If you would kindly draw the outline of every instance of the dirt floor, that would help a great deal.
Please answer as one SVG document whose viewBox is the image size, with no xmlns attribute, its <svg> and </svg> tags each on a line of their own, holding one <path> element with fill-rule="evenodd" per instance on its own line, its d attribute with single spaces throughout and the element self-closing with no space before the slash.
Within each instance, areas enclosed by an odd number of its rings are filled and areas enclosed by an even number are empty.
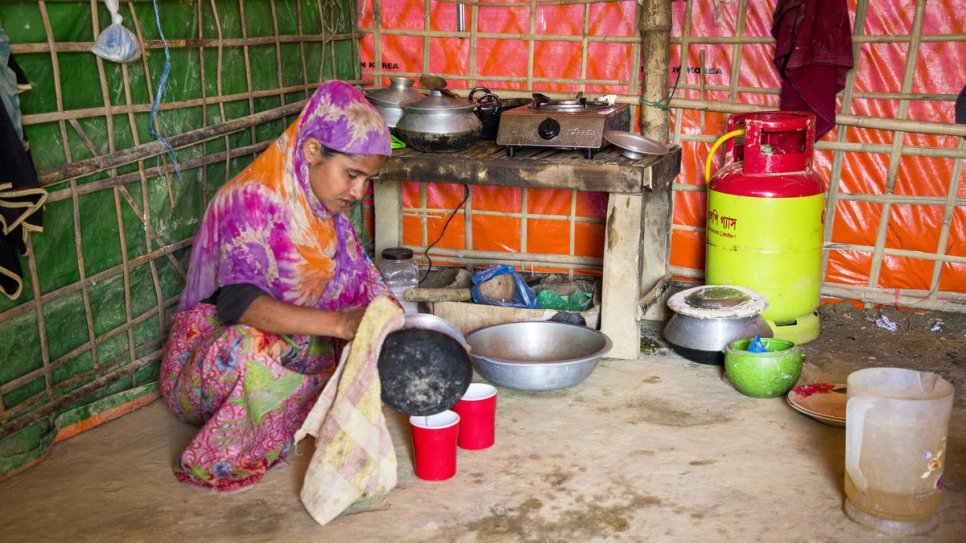
<svg viewBox="0 0 966 543">
<path fill-rule="evenodd" d="M 957 389 L 954 401 L 957 407 L 966 406 L 966 394 L 960 393 L 966 386 L 966 314 L 917 311 L 882 308 L 858 310 L 850 303 L 823 304 L 821 336 L 818 340 L 803 346 L 810 364 L 806 368 L 840 377 L 862 367 L 901 367 L 938 373 L 955 385 Z M 896 324 L 895 333 L 875 322 L 883 317 Z"/>
<path fill-rule="evenodd" d="M 873 366 L 897 366 L 939 372 L 957 388 L 948 443 L 939 527 L 925 536 L 884 537 L 853 522 L 842 513 L 845 430 L 821 423 L 792 410 L 783 398 L 755 399 L 741 395 L 722 379 L 722 368 L 688 362 L 663 347 L 659 338 L 660 323 L 650 323 L 645 350 L 638 361 L 604 360 L 587 380 L 572 389 L 532 394 L 500 388 L 496 445 L 484 451 L 459 451 L 459 473 L 447 482 L 425 482 L 414 477 L 406 418 L 386 409 L 399 461 L 399 485 L 385 497 L 320 526 L 304 511 L 297 495 L 314 445 L 311 439 L 302 442 L 287 463 L 273 470 L 256 487 L 238 494 L 220 495 L 179 484 L 171 473 L 172 465 L 194 430 L 174 418 L 160 401 L 55 446 L 46 461 L 0 484 L 0 539 L 6 543 L 48 541 L 134 542 L 245 541 L 487 542 L 694 541 L 840 542 L 887 541 L 962 541 L 966 521 L 966 315 L 852 309 L 850 304 L 823 305 L 821 338 L 804 346 L 808 358 L 802 380 L 842 382 L 852 370 Z M 896 332 L 883 329 L 874 322 L 884 314 L 897 324 Z"/>
</svg>

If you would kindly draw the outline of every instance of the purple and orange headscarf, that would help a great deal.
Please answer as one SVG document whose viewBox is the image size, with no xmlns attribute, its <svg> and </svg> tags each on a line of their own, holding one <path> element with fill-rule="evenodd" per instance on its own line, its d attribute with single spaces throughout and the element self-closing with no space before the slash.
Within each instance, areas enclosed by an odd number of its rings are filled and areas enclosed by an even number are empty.
<svg viewBox="0 0 966 543">
<path fill-rule="evenodd" d="M 294 154 L 294 170 L 304 191 L 312 194 L 308 177 L 308 168 L 304 156 L 304 145 L 309 136 L 319 140 L 325 147 L 346 154 L 376 155 L 391 156 L 391 144 L 389 130 L 383 119 L 367 99 L 354 87 L 342 81 L 330 81 L 322 85 L 311 98 L 303 111 L 293 146 Z M 315 199 L 309 198 L 315 201 L 313 208 L 322 204 Z"/>
<path fill-rule="evenodd" d="M 276 299 L 302 306 L 334 310 L 363 306 L 386 290 L 375 267 L 358 242 L 352 224 L 345 215 L 331 213 L 311 191 L 303 150 L 306 139 L 312 136 L 329 149 L 352 155 L 391 155 L 389 129 L 377 111 L 357 89 L 343 81 L 329 81 L 322 84 L 312 96 L 298 120 L 251 164 L 221 188 L 209 204 L 194 242 L 186 285 L 180 299 L 179 310 L 189 307 L 208 297 L 222 286 L 241 283 L 254 284 Z"/>
</svg>

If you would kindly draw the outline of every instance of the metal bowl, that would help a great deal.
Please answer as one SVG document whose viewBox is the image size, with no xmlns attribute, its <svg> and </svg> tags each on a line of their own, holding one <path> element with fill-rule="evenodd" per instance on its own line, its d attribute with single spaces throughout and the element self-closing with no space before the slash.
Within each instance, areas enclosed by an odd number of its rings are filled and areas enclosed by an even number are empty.
<svg viewBox="0 0 966 543">
<path fill-rule="evenodd" d="M 605 334 L 593 329 L 577 325 L 548 321 L 529 321 L 494 325 L 479 329 L 467 334 L 466 341 L 471 347 L 471 356 L 478 373 L 488 381 L 497 386 L 524 391 L 543 391 L 567 388 L 582 382 L 594 369 L 602 356 L 612 348 L 612 342 Z"/>
</svg>

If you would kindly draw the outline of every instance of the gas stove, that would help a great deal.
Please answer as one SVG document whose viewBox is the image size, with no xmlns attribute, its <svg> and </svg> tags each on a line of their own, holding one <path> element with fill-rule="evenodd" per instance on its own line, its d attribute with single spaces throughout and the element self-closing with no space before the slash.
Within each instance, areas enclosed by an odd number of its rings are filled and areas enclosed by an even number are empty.
<svg viewBox="0 0 966 543">
<path fill-rule="evenodd" d="M 587 159 L 591 159 L 595 153 L 608 145 L 603 133 L 609 130 L 628 131 L 630 124 L 630 105 L 620 103 L 612 104 L 603 99 L 589 100 L 580 96 L 571 100 L 552 100 L 541 94 L 534 94 L 532 102 L 526 106 L 506 110 L 501 115 L 496 139 L 496 143 L 507 148 L 507 154 L 512 157 L 519 147 L 538 147 L 569 148 L 582 150 Z"/>
</svg>

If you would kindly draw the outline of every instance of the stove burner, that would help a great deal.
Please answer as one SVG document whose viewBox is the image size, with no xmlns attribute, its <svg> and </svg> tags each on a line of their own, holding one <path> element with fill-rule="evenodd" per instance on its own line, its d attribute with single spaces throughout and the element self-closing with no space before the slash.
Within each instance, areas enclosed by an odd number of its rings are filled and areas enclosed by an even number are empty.
<svg viewBox="0 0 966 543">
<path fill-rule="evenodd" d="M 579 95 L 577 98 L 569 100 L 552 100 L 548 97 L 542 94 L 533 94 L 533 100 L 528 107 L 535 110 L 550 112 L 574 112 L 592 110 L 605 108 L 611 106 L 605 99 L 597 99 L 590 101 Z"/>
</svg>

